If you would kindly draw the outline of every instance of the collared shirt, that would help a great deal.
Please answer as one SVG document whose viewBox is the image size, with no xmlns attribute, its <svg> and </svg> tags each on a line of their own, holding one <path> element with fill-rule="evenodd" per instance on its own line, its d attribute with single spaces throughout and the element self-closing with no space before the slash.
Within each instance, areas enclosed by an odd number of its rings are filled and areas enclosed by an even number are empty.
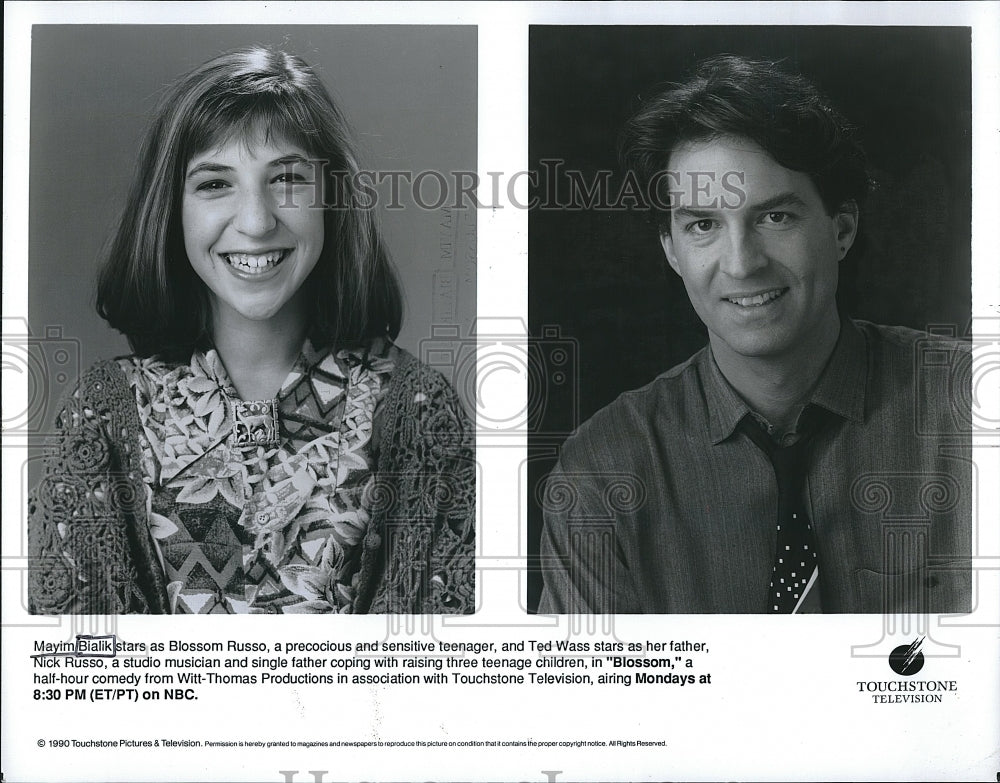
<svg viewBox="0 0 1000 783">
<path fill-rule="evenodd" d="M 396 363 L 398 349 L 387 340 L 376 340 L 367 346 L 335 352 L 316 350 L 307 342 L 274 400 L 241 401 L 216 350 L 194 354 L 189 364 L 168 364 L 156 358 L 129 357 L 119 360 L 133 392 L 144 436 L 142 466 L 151 536 L 165 572 L 172 613 L 321 613 L 350 611 L 354 601 L 361 547 L 369 519 L 367 486 L 372 479 L 372 435 L 375 413 Z"/>
<path fill-rule="evenodd" d="M 643 388 L 624 394 L 585 423 L 565 444 L 543 494 L 544 526 L 541 552 L 545 586 L 538 611 L 557 613 L 764 613 L 776 539 L 777 485 L 769 460 L 736 426 L 752 411 L 722 375 L 708 347 Z M 971 353 L 967 345 L 905 329 L 844 320 L 836 347 L 806 404 L 824 419 L 810 445 L 803 499 L 816 533 L 823 612 L 957 612 L 970 610 L 971 493 L 972 477 L 969 396 Z"/>
</svg>

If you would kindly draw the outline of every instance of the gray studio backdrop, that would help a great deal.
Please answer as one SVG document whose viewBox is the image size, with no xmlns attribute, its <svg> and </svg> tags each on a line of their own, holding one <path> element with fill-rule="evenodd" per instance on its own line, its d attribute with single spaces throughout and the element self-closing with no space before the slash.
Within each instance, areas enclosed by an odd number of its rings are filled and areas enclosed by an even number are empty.
<svg viewBox="0 0 1000 783">
<path fill-rule="evenodd" d="M 227 49 L 254 44 L 272 44 L 297 54 L 314 66 L 353 126 L 364 168 L 379 171 L 476 171 L 477 156 L 477 90 L 476 27 L 465 26 L 308 26 L 44 25 L 32 30 L 29 258 L 29 322 L 33 336 L 68 341 L 84 368 L 95 360 L 128 353 L 127 341 L 98 317 L 94 309 L 96 276 L 100 255 L 126 195 L 142 132 L 164 87 L 189 69 Z M 467 338 L 475 313 L 475 210 L 448 210 L 451 200 L 435 210 L 417 207 L 402 188 L 401 209 L 380 209 L 381 225 L 405 287 L 406 311 L 399 344 L 419 356 L 425 353 L 435 325 L 446 327 L 443 333 Z M 439 201 L 436 179 L 427 177 L 422 199 L 425 204 Z M 59 395 L 67 384 L 51 376 L 46 394 Z M 452 376 L 446 361 L 439 369 Z"/>
</svg>

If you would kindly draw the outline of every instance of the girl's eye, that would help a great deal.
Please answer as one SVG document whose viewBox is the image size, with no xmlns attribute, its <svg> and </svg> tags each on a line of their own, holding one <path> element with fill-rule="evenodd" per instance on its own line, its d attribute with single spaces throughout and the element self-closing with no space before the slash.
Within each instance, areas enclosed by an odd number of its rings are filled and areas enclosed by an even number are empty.
<svg viewBox="0 0 1000 783">
<path fill-rule="evenodd" d="M 302 174 L 294 172 L 285 172 L 275 177 L 274 182 L 286 184 L 300 184 L 307 183 L 309 180 Z"/>
<path fill-rule="evenodd" d="M 198 184 L 196 190 L 203 192 L 217 192 L 229 187 L 227 182 L 220 180 L 210 180 Z"/>
</svg>

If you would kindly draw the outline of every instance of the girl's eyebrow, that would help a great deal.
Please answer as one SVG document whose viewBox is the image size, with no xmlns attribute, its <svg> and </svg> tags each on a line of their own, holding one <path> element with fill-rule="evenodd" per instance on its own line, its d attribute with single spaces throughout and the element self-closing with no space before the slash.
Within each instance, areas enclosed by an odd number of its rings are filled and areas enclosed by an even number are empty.
<svg viewBox="0 0 1000 783">
<path fill-rule="evenodd" d="M 232 171 L 234 167 L 210 161 L 204 161 L 191 168 L 185 178 L 189 178 L 203 172 L 208 172 L 215 173 Z M 311 162 L 304 157 L 296 153 L 292 153 L 270 161 L 266 166 L 270 168 L 299 164 L 306 164 Z"/>
<path fill-rule="evenodd" d="M 187 173 L 186 178 L 190 178 L 195 175 L 204 172 L 210 172 L 214 173 L 232 171 L 232 167 L 210 161 L 206 161 L 196 165 Z"/>
<path fill-rule="evenodd" d="M 306 164 L 314 162 L 296 153 L 291 153 L 268 163 L 268 166 L 270 167 L 299 164 L 302 163 Z"/>
</svg>

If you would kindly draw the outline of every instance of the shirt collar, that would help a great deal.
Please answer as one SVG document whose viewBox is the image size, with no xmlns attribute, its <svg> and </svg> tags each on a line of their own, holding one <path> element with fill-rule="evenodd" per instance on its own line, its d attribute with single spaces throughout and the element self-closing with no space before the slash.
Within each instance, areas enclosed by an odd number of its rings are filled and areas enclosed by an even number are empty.
<svg viewBox="0 0 1000 783">
<path fill-rule="evenodd" d="M 280 396 L 317 367 L 340 372 L 329 348 L 316 349 L 310 339 L 306 338 L 292 368 L 281 385 Z M 205 377 L 215 382 L 227 396 L 237 399 L 239 395 L 218 352 L 214 347 L 210 347 L 206 352 L 195 351 L 189 366 L 194 375 Z"/>
<path fill-rule="evenodd" d="M 750 411 L 749 407 L 724 377 L 715 360 L 710 347 L 705 347 L 697 359 L 703 380 L 708 411 L 709 429 L 709 436 L 713 446 L 728 438 L 734 431 L 739 423 Z"/>
<path fill-rule="evenodd" d="M 865 338 L 853 321 L 843 317 L 837 343 L 807 403 L 819 406 L 843 418 L 857 422 L 863 422 L 867 379 L 867 347 Z M 697 359 L 704 386 L 709 417 L 709 437 L 714 446 L 732 435 L 740 421 L 751 411 L 745 402 L 727 381 L 715 361 L 710 348 L 706 347 Z"/>
<path fill-rule="evenodd" d="M 389 372 L 394 365 L 394 360 L 390 354 L 391 343 L 384 337 L 367 338 L 360 343 L 334 351 L 332 346 L 317 348 L 309 338 L 305 339 L 301 350 L 290 371 L 281 385 L 276 398 L 283 400 L 306 378 L 320 384 L 325 392 L 318 397 L 324 397 L 328 387 L 342 388 L 348 384 L 348 380 L 366 371 Z M 239 395 L 216 349 L 213 347 L 204 352 L 194 352 L 189 366 L 194 375 L 211 379 L 229 398 L 238 399 Z"/>
<path fill-rule="evenodd" d="M 859 423 L 864 421 L 868 368 L 868 355 L 866 338 L 856 324 L 848 318 L 843 318 L 837 344 L 810 398 L 810 403 L 817 405 L 843 418 Z"/>
</svg>

